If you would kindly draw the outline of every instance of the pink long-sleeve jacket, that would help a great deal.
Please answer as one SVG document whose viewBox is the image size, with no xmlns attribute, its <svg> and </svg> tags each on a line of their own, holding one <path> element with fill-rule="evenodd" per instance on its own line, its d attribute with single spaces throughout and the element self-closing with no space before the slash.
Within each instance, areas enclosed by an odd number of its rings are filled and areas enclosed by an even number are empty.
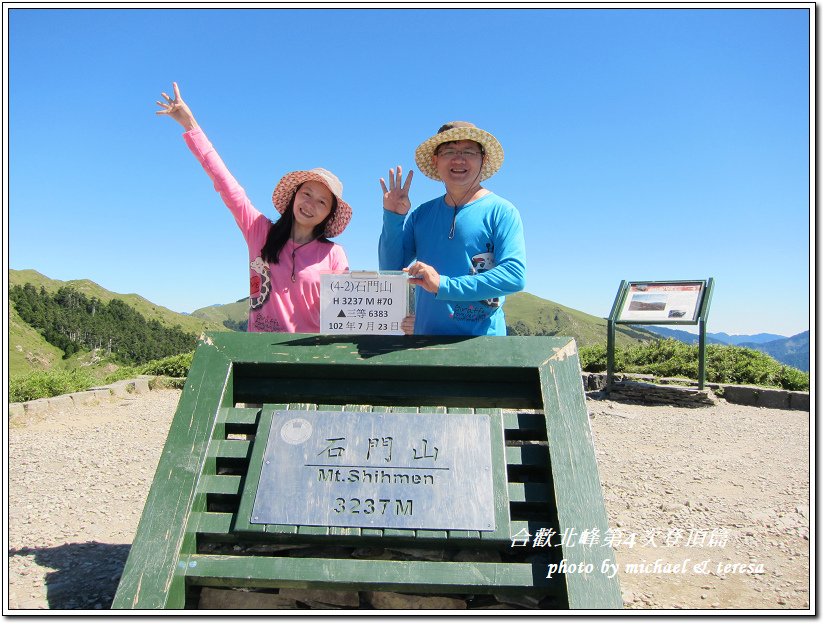
<svg viewBox="0 0 824 624">
<path fill-rule="evenodd" d="M 212 180 L 215 188 L 234 217 L 247 243 L 249 260 L 250 286 L 248 331 L 319 333 L 320 311 L 320 271 L 344 272 L 349 270 L 348 260 L 342 247 L 332 242 L 316 240 L 302 246 L 288 241 L 280 253 L 278 264 L 266 263 L 260 253 L 273 222 L 254 207 L 243 189 L 231 174 L 202 130 L 197 128 L 183 133 L 184 140 Z"/>
</svg>

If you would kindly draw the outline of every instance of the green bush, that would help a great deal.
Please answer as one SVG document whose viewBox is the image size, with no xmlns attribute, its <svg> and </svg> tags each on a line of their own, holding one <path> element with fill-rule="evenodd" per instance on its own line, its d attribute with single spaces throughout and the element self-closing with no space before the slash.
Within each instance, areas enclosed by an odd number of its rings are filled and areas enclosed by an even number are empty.
<svg viewBox="0 0 824 624">
<path fill-rule="evenodd" d="M 150 375 L 159 377 L 186 378 L 195 352 L 190 352 L 150 362 L 141 366 L 124 366 L 111 373 L 101 382 L 97 380 L 87 371 L 81 368 L 65 370 L 41 371 L 9 379 L 9 402 L 22 402 L 42 398 L 46 398 L 86 390 L 94 386 L 110 384 L 120 380 L 134 378 L 140 375 Z M 167 387 L 178 387 L 182 384 L 169 381 Z"/>
<path fill-rule="evenodd" d="M 37 371 L 23 377 L 9 378 L 9 402 L 20 402 L 86 390 L 96 385 L 94 378 L 82 369 L 72 369 L 74 370 Z"/>
<path fill-rule="evenodd" d="M 809 391 L 809 374 L 794 368 L 784 365 L 768 355 L 756 350 L 735 346 L 714 344 L 706 346 L 706 381 L 713 383 L 745 384 L 769 387 L 777 387 L 789 390 Z M 673 339 L 662 339 L 635 345 L 629 348 L 615 347 L 615 372 L 650 374 L 661 377 L 682 377 L 692 379 L 698 379 L 698 345 L 689 345 Z M 587 372 L 602 372 L 606 370 L 607 362 L 606 346 L 602 344 L 581 348 L 579 353 L 582 369 Z"/>
<path fill-rule="evenodd" d="M 181 378 L 188 376 L 189 369 L 193 360 L 194 352 L 190 352 L 168 357 L 150 362 L 137 368 L 140 374 Z"/>
</svg>

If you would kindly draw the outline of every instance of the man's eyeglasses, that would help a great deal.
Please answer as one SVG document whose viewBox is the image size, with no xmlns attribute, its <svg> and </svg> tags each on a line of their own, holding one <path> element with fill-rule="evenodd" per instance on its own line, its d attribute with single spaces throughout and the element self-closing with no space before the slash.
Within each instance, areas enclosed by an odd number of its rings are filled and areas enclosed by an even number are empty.
<svg viewBox="0 0 824 624">
<path fill-rule="evenodd" d="M 467 159 L 473 159 L 482 155 L 482 152 L 470 149 L 462 150 L 458 150 L 451 148 L 447 148 L 440 151 L 435 155 L 449 159 L 455 158 L 457 155 Z"/>
</svg>

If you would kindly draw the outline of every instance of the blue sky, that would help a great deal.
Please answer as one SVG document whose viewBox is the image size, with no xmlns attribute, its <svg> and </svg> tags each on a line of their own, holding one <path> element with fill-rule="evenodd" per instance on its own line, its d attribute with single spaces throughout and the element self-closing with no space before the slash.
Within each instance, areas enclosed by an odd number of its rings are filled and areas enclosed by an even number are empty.
<svg viewBox="0 0 824 624">
<path fill-rule="evenodd" d="M 515 203 L 525 221 L 529 292 L 599 317 L 607 317 L 621 280 L 716 280 L 708 332 L 794 334 L 810 328 L 810 5 L 798 4 L 775 9 L 616 8 L 440 9 L 136 9 L 8 9 L 8 267 L 34 269 L 56 280 L 90 279 L 115 292 L 136 294 L 181 313 L 247 296 L 248 274 L 244 239 L 171 119 L 155 115 L 157 98 L 175 82 L 225 162 L 258 208 L 274 217 L 270 193 L 287 171 L 322 166 L 339 175 L 355 217 L 338 242 L 346 248 L 352 269 L 376 269 L 382 207 L 379 180 L 392 165 L 414 168 L 413 149 L 447 120 L 469 120 L 498 137 L 505 150 L 505 165 L 484 186 Z M 443 193 L 443 187 L 416 170 L 411 195 L 414 206 Z"/>
</svg>

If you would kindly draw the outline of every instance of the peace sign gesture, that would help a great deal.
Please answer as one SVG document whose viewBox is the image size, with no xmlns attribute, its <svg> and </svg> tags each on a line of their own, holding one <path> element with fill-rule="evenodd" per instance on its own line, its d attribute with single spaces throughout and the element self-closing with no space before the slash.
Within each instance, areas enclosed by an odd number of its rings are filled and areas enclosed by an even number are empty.
<svg viewBox="0 0 824 624">
<path fill-rule="evenodd" d="M 383 207 L 388 211 L 403 215 L 407 214 L 411 207 L 411 203 L 409 197 L 409 190 L 414 172 L 409 171 L 405 183 L 401 186 L 402 178 L 402 169 L 400 165 L 395 169 L 389 169 L 389 186 L 388 190 L 383 177 L 379 180 L 384 193 L 383 198 Z"/>
<path fill-rule="evenodd" d="M 155 112 L 159 115 L 169 115 L 173 119 L 183 126 L 186 131 L 190 130 L 198 126 L 192 113 L 188 106 L 182 99 L 177 83 L 173 81 L 174 98 L 170 98 L 165 92 L 160 93 L 167 102 L 156 101 L 157 105 L 164 109 Z"/>
</svg>

